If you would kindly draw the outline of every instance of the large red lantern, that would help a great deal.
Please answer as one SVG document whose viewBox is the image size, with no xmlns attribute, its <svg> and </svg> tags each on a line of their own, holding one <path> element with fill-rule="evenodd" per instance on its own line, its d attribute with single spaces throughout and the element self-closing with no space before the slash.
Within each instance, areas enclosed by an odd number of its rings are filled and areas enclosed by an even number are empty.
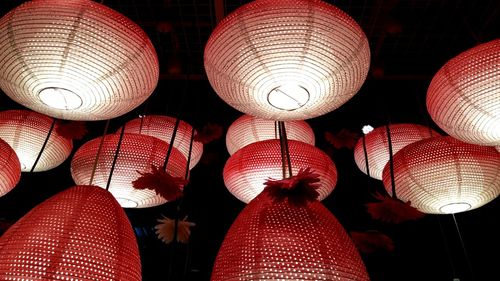
<svg viewBox="0 0 500 281">
<path fill-rule="evenodd" d="M 9 144 L 4 141 L 0 137 L 0 197 L 4 195 L 14 188 L 20 180 L 21 172 L 20 163 L 15 151 L 11 148 Z"/>
<path fill-rule="evenodd" d="M 141 264 L 136 239 L 127 216 L 110 193 L 100 188 L 92 186 L 75 186 L 50 198 L 33 209 L 12 226 L 0 237 L 0 280 L 93 280 L 112 281 L 116 280 L 131 281 L 141 281 Z"/>
</svg>

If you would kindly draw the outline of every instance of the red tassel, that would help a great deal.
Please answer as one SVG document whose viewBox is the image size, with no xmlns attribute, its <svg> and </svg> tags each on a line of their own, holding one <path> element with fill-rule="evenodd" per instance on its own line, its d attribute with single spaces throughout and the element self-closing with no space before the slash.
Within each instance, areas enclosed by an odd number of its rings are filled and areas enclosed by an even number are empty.
<svg viewBox="0 0 500 281">
<path fill-rule="evenodd" d="M 353 149 L 355 146 L 359 137 L 361 137 L 356 133 L 346 129 L 341 129 L 338 133 L 334 134 L 330 132 L 325 132 L 324 136 L 326 141 L 331 144 L 331 145 L 337 149 L 345 148 L 349 149 Z"/>
<path fill-rule="evenodd" d="M 309 201 L 317 200 L 319 194 L 317 191 L 319 179 L 319 175 L 312 172 L 309 167 L 305 169 L 300 169 L 297 175 L 282 180 L 268 179 L 265 183 L 265 189 L 273 199 L 273 201 L 282 201 L 287 199 L 291 205 L 298 206 L 304 206 Z"/>
<path fill-rule="evenodd" d="M 423 217 L 425 214 L 412 207 L 410 202 L 404 202 L 398 199 L 376 193 L 374 196 L 379 202 L 366 203 L 367 210 L 373 219 L 376 219 L 385 222 L 398 224 L 399 223 L 410 220 L 415 220 Z"/>
<path fill-rule="evenodd" d="M 149 189 L 154 190 L 157 194 L 161 196 L 165 199 L 169 201 L 173 201 L 177 199 L 183 195 L 182 191 L 184 187 L 189 181 L 181 177 L 173 177 L 161 168 L 156 166 L 152 165 L 152 171 L 149 173 L 144 173 L 138 172 L 141 176 L 136 180 L 132 182 L 134 188 L 139 189 Z"/>
<path fill-rule="evenodd" d="M 209 143 L 222 137 L 223 133 L 223 128 L 219 124 L 209 123 L 203 127 L 203 129 L 194 136 L 194 141 L 197 141 L 202 143 L 205 144 Z"/>
<path fill-rule="evenodd" d="M 394 250 L 394 244 L 391 238 L 384 234 L 373 230 L 365 232 L 356 232 L 354 231 L 350 233 L 352 239 L 359 251 L 368 254 L 381 250 L 389 251 L 389 252 Z"/>
<path fill-rule="evenodd" d="M 60 135 L 68 139 L 76 139 L 78 140 L 83 138 L 88 132 L 85 122 L 77 121 L 59 121 L 56 127 L 56 132 Z"/>
</svg>

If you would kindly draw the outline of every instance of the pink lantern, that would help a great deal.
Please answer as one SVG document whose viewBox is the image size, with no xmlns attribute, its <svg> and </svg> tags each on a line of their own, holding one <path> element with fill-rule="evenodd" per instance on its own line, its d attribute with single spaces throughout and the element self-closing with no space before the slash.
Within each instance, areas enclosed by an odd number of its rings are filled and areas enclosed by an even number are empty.
<svg viewBox="0 0 500 281">
<path fill-rule="evenodd" d="M 116 199 L 122 207 L 133 208 L 141 208 L 157 206 L 165 203 L 168 201 L 152 190 L 148 189 L 137 190 L 133 187 L 132 182 L 141 176 L 139 173 L 150 172 L 152 165 L 162 167 L 164 162 L 169 145 L 165 142 L 151 136 L 127 133 L 129 134 L 124 134 L 110 184 L 109 185 L 109 191 Z M 94 170 L 94 164 L 97 157 L 97 165 L 92 183 L 103 188 L 106 188 L 116 150 L 119 140 L 119 134 L 106 135 L 98 158 L 97 156 L 101 140 L 101 137 L 90 141 L 81 146 L 75 153 L 71 162 L 71 175 L 77 185 L 89 184 Z M 174 177 L 184 177 L 186 166 L 186 158 L 177 149 L 173 148 L 168 161 L 167 172 Z"/>
<path fill-rule="evenodd" d="M 430 115 L 437 125 L 450 135 L 465 142 L 489 146 L 500 145 L 500 38 L 489 42 L 478 45 L 460 54 L 449 61 L 437 72 L 432 80 L 427 92 L 427 108 Z"/>
<path fill-rule="evenodd" d="M 132 133 L 148 135 L 158 138 L 170 144 L 175 126 L 176 118 L 158 115 L 148 115 L 141 118 L 137 118 L 129 121 L 125 124 L 125 133 Z M 181 120 L 179 124 L 173 146 L 179 150 L 187 159 L 189 155 L 189 149 L 191 140 L 192 126 Z M 202 156 L 203 152 L 203 143 L 194 141 L 192 147 L 190 163 L 190 170 L 198 163 Z"/>
<path fill-rule="evenodd" d="M 110 193 L 100 188 L 92 186 L 75 186 L 52 197 L 37 206 L 24 216 L 4 233 L 0 240 L 0 280 L 96 280 L 111 281 L 115 280 L 132 281 L 141 281 L 141 264 L 136 239 L 127 216 Z"/>
<path fill-rule="evenodd" d="M 381 126 L 366 134 L 365 137 L 365 144 L 368 157 L 368 166 L 371 178 L 382 180 L 382 173 L 385 166 L 389 159 L 389 148 L 387 131 L 385 126 Z M 396 153 L 407 145 L 423 139 L 439 136 L 441 135 L 430 128 L 417 124 L 391 124 L 389 126 L 391 137 L 392 153 Z M 363 173 L 367 174 L 366 161 L 363 145 L 363 140 L 361 137 L 357 143 L 354 150 L 354 156 L 355 162 L 358 167 Z"/>
<path fill-rule="evenodd" d="M 217 94 L 228 104 L 238 110 L 253 116 L 275 120 L 303 120 L 326 114 L 339 107 L 356 94 L 364 82 L 368 72 L 370 61 L 370 51 L 366 35 L 355 21 L 342 11 L 334 6 L 320 0 L 256 0 L 239 8 L 219 23 L 212 33 L 206 45 L 204 55 L 204 65 L 209 81 Z"/>
<path fill-rule="evenodd" d="M 245 146 L 252 143 L 264 140 L 273 139 L 279 139 L 278 128 L 276 121 L 255 117 L 248 115 L 242 115 L 229 126 L 226 135 L 226 146 L 230 155 L 234 154 L 236 151 Z M 297 121 L 287 121 L 285 124 L 287 139 L 295 140 L 307 143 L 313 145 L 315 144 L 315 137 L 312 128 L 305 121 L 299 120 Z"/>
<path fill-rule="evenodd" d="M 9 144 L 4 141 L 0 138 L 0 197 L 4 195 L 14 188 L 18 183 L 20 179 L 21 173 L 20 163 L 15 151 L 11 148 Z"/>
<path fill-rule="evenodd" d="M 0 137 L 12 147 L 18 156 L 21 166 L 22 172 L 30 172 L 41 151 L 42 153 L 33 171 L 38 172 L 50 170 L 58 166 L 68 158 L 73 148 L 72 140 L 66 138 L 57 133 L 56 128 L 50 130 L 54 119 L 39 113 L 27 110 L 8 110 L 0 112 Z M 43 145 L 50 131 L 50 136 L 42 152 Z"/>
<path fill-rule="evenodd" d="M 264 183 L 268 178 L 281 179 L 283 178 L 280 144 L 280 140 L 266 140 L 247 145 L 239 150 L 228 159 L 223 170 L 223 174 L 224 182 L 227 188 L 235 197 L 244 202 L 247 203 L 257 196 L 264 189 Z M 302 168 L 304 169 L 309 167 L 320 175 L 321 183 L 318 190 L 319 194 L 319 200 L 326 198 L 333 190 L 337 181 L 337 173 L 335 165 L 331 159 L 321 150 L 309 144 L 292 140 L 288 140 L 292 172 L 294 175 Z"/>
<path fill-rule="evenodd" d="M 394 155 L 394 174 L 396 194 L 398 198 L 405 202 L 410 201 L 412 206 L 424 213 L 437 214 L 457 213 L 477 208 L 495 199 L 500 193 L 500 155 L 494 147 L 481 146 L 465 143 L 449 136 L 425 139 L 406 146 Z M 392 195 L 390 168 L 387 164 L 383 171 L 383 182 L 386 190 Z"/>
<path fill-rule="evenodd" d="M 144 31 L 137 25 L 121 14 L 94 1 L 86 0 L 38 0 L 26 2 L 13 10 L 0 19 L 0 60 L 2 64 L 0 71 L 0 88 L 13 100 L 31 109 L 56 118 L 76 120 L 103 120 L 120 116 L 134 109 L 148 98 L 156 87 L 159 76 L 159 66 L 155 49 Z"/>
</svg>

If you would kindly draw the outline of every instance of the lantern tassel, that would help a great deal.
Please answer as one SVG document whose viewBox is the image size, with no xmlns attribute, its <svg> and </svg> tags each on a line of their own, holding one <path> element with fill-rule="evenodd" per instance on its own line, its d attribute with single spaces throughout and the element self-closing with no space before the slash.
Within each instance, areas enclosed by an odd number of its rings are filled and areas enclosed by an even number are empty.
<svg viewBox="0 0 500 281">
<path fill-rule="evenodd" d="M 59 121 L 56 128 L 56 132 L 67 139 L 71 139 L 72 140 L 74 139 L 79 140 L 83 138 L 88 132 L 85 122 L 75 121 L 71 121 L 67 122 Z"/>
<path fill-rule="evenodd" d="M 134 188 L 139 189 L 149 189 L 154 190 L 157 194 L 161 196 L 165 199 L 169 201 L 173 201 L 181 197 L 183 193 L 182 191 L 184 187 L 189 181 L 181 177 L 174 177 L 169 174 L 165 171 L 159 167 L 152 165 L 151 172 L 142 173 L 138 171 L 141 176 L 139 178 L 132 182 Z"/>
<path fill-rule="evenodd" d="M 319 174 L 313 173 L 309 167 L 305 169 L 300 169 L 297 175 L 286 178 L 281 180 L 269 179 L 265 182 L 265 189 L 273 199 L 273 201 L 282 201 L 288 198 L 288 201 L 291 205 L 296 207 L 305 206 L 307 202 L 317 200 L 319 194 L 317 190 L 319 187 L 318 182 L 320 181 Z"/>
<path fill-rule="evenodd" d="M 384 234 L 374 230 L 370 230 L 365 232 L 360 232 L 354 231 L 350 232 L 351 237 L 354 243 L 360 252 L 367 254 L 370 254 L 380 250 L 386 251 L 390 252 L 394 250 L 394 244 L 392 239 L 388 236 Z"/>
<path fill-rule="evenodd" d="M 410 220 L 415 220 L 423 217 L 425 214 L 412 207 L 410 201 L 406 202 L 406 203 L 398 199 L 383 195 L 379 193 L 374 194 L 374 198 L 380 201 L 366 204 L 367 210 L 373 219 L 379 220 L 385 222 L 398 224 L 399 223 Z"/>
<path fill-rule="evenodd" d="M 207 123 L 202 129 L 201 131 L 196 133 L 194 137 L 194 141 L 200 142 L 204 144 L 206 144 L 218 139 L 222 137 L 223 133 L 223 128 L 219 124 L 211 123 Z"/>
</svg>

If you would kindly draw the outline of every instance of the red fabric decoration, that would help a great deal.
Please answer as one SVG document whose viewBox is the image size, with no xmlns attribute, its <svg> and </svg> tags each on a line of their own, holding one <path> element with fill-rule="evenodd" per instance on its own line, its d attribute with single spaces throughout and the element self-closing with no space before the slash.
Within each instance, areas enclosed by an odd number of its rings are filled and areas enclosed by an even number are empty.
<svg viewBox="0 0 500 281">
<path fill-rule="evenodd" d="M 324 136 L 326 141 L 331 144 L 331 145 L 337 149 L 345 148 L 349 149 L 353 149 L 356 144 L 357 141 L 360 136 L 359 134 L 351 131 L 344 128 L 345 129 L 341 129 L 338 133 L 334 134 L 330 132 L 325 132 Z"/>
<path fill-rule="evenodd" d="M 291 206 L 304 206 L 308 200 L 309 201 L 317 200 L 319 194 L 317 190 L 319 187 L 319 174 L 313 173 L 309 167 L 305 169 L 300 169 L 297 175 L 282 180 L 268 179 L 264 184 L 266 189 L 275 201 L 281 201 L 287 199 Z"/>
<path fill-rule="evenodd" d="M 379 202 L 366 203 L 367 210 L 373 219 L 376 219 L 385 222 L 398 224 L 409 220 L 416 220 L 426 215 L 410 205 L 410 201 L 404 203 L 403 201 L 387 196 L 385 196 L 377 192 L 374 196 Z"/>
<path fill-rule="evenodd" d="M 206 144 L 218 139 L 222 137 L 223 133 L 223 128 L 219 124 L 209 123 L 203 127 L 201 131 L 196 133 L 194 137 L 194 140 L 201 143 Z"/>
<path fill-rule="evenodd" d="M 167 173 L 163 168 L 152 165 L 151 168 L 151 172 L 147 173 L 142 173 L 138 171 L 141 176 L 136 180 L 132 182 L 134 188 L 139 189 L 149 189 L 154 190 L 157 194 L 161 196 L 168 201 L 172 201 L 177 199 L 182 196 L 182 189 L 189 181 L 181 177 L 174 177 Z"/>
<path fill-rule="evenodd" d="M 361 232 L 352 231 L 350 234 L 353 241 L 357 248 L 362 252 L 368 254 L 381 250 L 388 251 L 394 251 L 394 244 L 391 238 L 384 234 L 377 231 L 373 231 Z"/>
<path fill-rule="evenodd" d="M 78 140 L 83 138 L 88 132 L 85 122 L 77 121 L 71 121 L 67 122 L 59 121 L 56 127 L 56 130 L 58 134 L 68 139 L 76 139 Z"/>
</svg>

